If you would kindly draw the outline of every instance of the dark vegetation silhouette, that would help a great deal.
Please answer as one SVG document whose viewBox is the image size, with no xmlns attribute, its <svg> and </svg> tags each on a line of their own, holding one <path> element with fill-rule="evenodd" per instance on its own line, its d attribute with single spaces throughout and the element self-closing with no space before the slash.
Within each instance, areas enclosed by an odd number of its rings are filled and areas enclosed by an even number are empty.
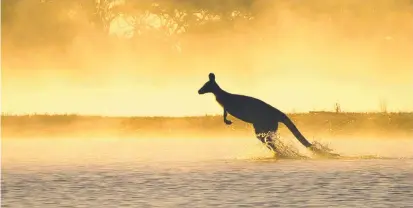
<svg viewBox="0 0 413 208">
<path fill-rule="evenodd" d="M 227 117 L 228 113 L 245 122 L 252 124 L 257 138 L 271 150 L 275 152 L 276 148 L 273 135 L 278 131 L 278 123 L 280 122 L 286 125 L 293 134 L 300 142 L 304 146 L 314 151 L 313 145 L 303 136 L 288 116 L 279 110 L 261 100 L 248 96 L 230 93 L 222 89 L 216 82 L 214 73 L 209 73 L 209 80 L 198 91 L 199 94 L 211 93 L 215 95 L 216 101 L 220 104 L 223 109 L 223 115 L 224 121 L 227 125 L 231 125 L 232 123 Z"/>
<path fill-rule="evenodd" d="M 3 38 L 7 39 L 11 44 L 17 47 L 47 47 L 58 48 L 64 51 L 66 47 L 70 45 L 75 37 L 79 35 L 79 30 L 92 31 L 97 38 L 109 38 L 110 24 L 118 17 L 127 17 L 132 28 L 129 32 L 134 36 L 127 41 L 138 45 L 149 41 L 152 46 L 156 48 L 169 47 L 179 42 L 181 37 L 187 34 L 212 33 L 229 29 L 234 29 L 234 23 L 238 21 L 252 21 L 258 5 L 253 6 L 254 0 L 229 0 L 225 1 L 213 0 L 164 0 L 142 1 L 128 0 L 122 1 L 110 0 L 1 0 L 2 11 L 1 16 Z M 163 19 L 159 28 L 154 28 L 145 21 L 151 14 Z M 163 40 L 157 45 L 154 39 Z M 24 27 L 24 33 L 21 32 L 19 26 Z M 23 26 L 22 21 L 28 22 Z"/>
<path fill-rule="evenodd" d="M 170 47 L 179 43 L 185 52 L 185 36 L 192 34 L 211 34 L 224 33 L 228 31 L 238 32 L 245 35 L 252 32 L 257 27 L 272 27 L 277 21 L 276 19 L 261 24 L 254 24 L 260 21 L 260 14 L 268 8 L 274 6 L 274 2 L 270 1 L 244 0 L 148 0 L 139 1 L 130 0 L 1 0 L 1 7 L 2 37 L 5 43 L 22 48 L 38 47 L 57 48 L 62 51 L 71 44 L 81 31 L 93 32 L 94 37 L 110 40 L 109 33 L 111 22 L 118 17 L 127 17 L 132 28 L 129 32 L 134 35 L 127 42 L 134 45 L 149 44 L 154 48 Z M 363 6 L 349 2 L 329 2 L 316 0 L 308 1 L 277 1 L 275 5 L 286 5 L 310 19 L 318 18 L 322 15 L 328 17 L 330 21 L 340 22 L 344 18 L 356 18 L 365 11 L 388 11 L 395 9 L 402 11 L 410 11 L 413 5 L 411 1 L 401 5 L 381 2 L 385 7 L 380 4 L 371 4 Z M 145 21 L 151 14 L 163 18 L 160 28 L 154 28 Z M 354 31 L 354 26 L 345 24 L 340 26 L 340 31 L 343 35 L 350 36 L 355 32 L 364 32 L 362 31 Z M 380 17 L 381 21 L 385 21 L 385 17 Z M 346 12 L 342 13 L 344 7 L 346 8 Z M 359 27 L 366 29 L 370 27 Z M 358 24 L 367 24 L 362 22 Z M 242 27 L 238 26 L 242 23 Z"/>
</svg>

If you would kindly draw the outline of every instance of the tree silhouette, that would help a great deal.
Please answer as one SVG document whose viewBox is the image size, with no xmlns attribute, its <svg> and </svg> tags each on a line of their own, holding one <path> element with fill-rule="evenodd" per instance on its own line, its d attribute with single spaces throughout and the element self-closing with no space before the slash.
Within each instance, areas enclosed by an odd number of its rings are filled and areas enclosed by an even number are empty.
<svg viewBox="0 0 413 208">
<path fill-rule="evenodd" d="M 1 4 L 2 8 L 2 23 L 5 33 L 12 34 L 3 38 L 16 42 L 17 46 L 56 45 L 63 46 L 69 43 L 75 37 L 80 23 L 104 35 L 108 37 L 111 22 L 118 17 L 124 17 L 134 29 L 133 34 L 135 40 L 149 35 L 152 38 L 157 37 L 164 40 L 169 44 L 174 44 L 180 35 L 190 33 L 201 33 L 214 32 L 231 29 L 235 21 L 240 19 L 248 21 L 252 20 L 251 6 L 254 0 L 229 0 L 225 1 L 213 0 L 131 0 L 120 1 L 116 0 L 2 0 Z M 146 19 L 150 16 L 155 16 L 161 22 L 161 26 L 157 28 L 150 27 Z M 75 19 L 76 15 L 82 15 L 83 19 Z"/>
</svg>

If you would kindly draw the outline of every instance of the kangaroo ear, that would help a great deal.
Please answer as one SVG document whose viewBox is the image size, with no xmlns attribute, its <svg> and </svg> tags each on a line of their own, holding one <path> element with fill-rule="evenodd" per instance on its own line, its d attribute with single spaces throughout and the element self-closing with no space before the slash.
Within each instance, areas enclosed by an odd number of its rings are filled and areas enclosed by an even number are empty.
<svg viewBox="0 0 413 208">
<path fill-rule="evenodd" d="M 214 81 L 215 80 L 215 76 L 214 73 L 210 73 L 209 75 L 209 79 L 210 81 Z"/>
</svg>

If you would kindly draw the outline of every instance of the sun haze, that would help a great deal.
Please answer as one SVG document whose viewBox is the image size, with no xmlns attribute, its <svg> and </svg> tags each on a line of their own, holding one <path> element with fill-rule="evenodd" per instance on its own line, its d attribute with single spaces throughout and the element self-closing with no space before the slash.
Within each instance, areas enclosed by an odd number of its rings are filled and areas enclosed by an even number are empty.
<svg viewBox="0 0 413 208">
<path fill-rule="evenodd" d="M 156 1 L 150 4 L 134 1 L 87 1 L 83 0 L 67 1 L 38 1 L 22 0 L 16 1 L 6 0 L 2 3 L 2 70 L 1 99 L 2 113 L 20 114 L 31 113 L 65 113 L 130 116 L 178 116 L 218 114 L 223 112 L 210 96 L 198 96 L 197 91 L 208 80 L 208 73 L 215 72 L 218 84 L 227 91 L 257 97 L 286 112 L 320 110 L 332 110 L 335 103 L 340 103 L 343 111 L 379 111 L 385 106 L 388 111 L 412 111 L 413 64 L 411 60 L 413 53 L 413 4 L 409 1 L 374 0 L 364 1 L 306 1 L 235 1 L 195 3 L 188 1 Z"/>
</svg>

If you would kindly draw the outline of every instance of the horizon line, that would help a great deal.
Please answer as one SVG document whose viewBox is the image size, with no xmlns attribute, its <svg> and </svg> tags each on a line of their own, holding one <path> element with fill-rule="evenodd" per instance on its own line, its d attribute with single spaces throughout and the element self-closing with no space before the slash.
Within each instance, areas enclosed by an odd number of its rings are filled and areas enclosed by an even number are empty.
<svg viewBox="0 0 413 208">
<path fill-rule="evenodd" d="M 182 115 L 178 116 L 158 115 L 115 115 L 93 114 L 70 113 L 16 113 L 2 112 L 0 116 L 17 116 L 15 117 L 22 116 L 67 116 L 90 117 L 122 117 L 126 118 L 130 117 L 149 118 L 178 118 L 199 117 L 212 117 L 223 116 L 220 114 L 215 114 L 193 115 Z M 337 114 L 384 114 L 382 113 L 389 114 L 395 114 L 400 113 L 409 114 L 413 113 L 413 111 L 388 111 L 384 112 L 378 111 L 342 111 L 338 112 L 334 111 L 324 111 L 317 111 L 295 112 L 286 112 L 286 114 L 314 114 L 318 113 Z"/>
</svg>

